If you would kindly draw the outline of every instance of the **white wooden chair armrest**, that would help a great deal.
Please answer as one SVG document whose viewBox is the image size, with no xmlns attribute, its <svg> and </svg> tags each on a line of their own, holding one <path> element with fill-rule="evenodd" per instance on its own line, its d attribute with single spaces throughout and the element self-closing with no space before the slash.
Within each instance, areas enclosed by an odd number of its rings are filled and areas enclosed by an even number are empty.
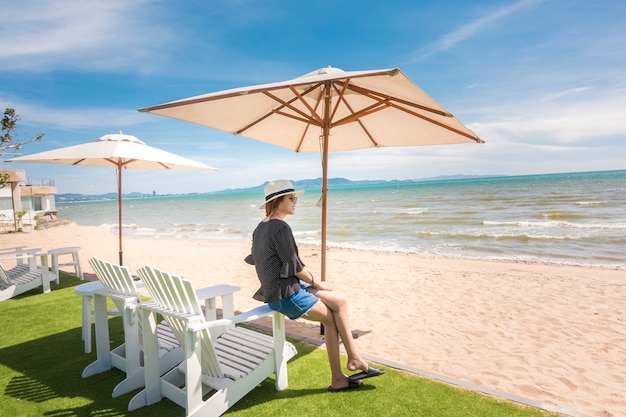
<svg viewBox="0 0 626 417">
<path fill-rule="evenodd" d="M 14 247 L 16 248 L 10 248 L 0 249 L 0 254 L 3 255 L 19 254 L 19 255 L 23 254 L 27 254 L 35 252 L 35 253 L 40 252 L 43 250 L 40 248 Z"/>
<path fill-rule="evenodd" d="M 0 253 L 5 252 L 14 252 L 23 250 L 29 247 L 27 246 L 14 246 L 16 247 L 12 247 L 2 248 L 0 249 Z"/>
<path fill-rule="evenodd" d="M 237 315 L 227 319 L 223 319 L 200 323 L 189 324 L 188 329 L 192 331 L 198 331 L 215 327 L 225 327 L 255 320 L 259 318 L 271 315 L 276 312 L 268 307 L 267 305 L 262 305 L 246 312 Z"/>
<path fill-rule="evenodd" d="M 10 260 L 25 259 L 29 259 L 34 258 L 40 256 L 47 256 L 47 252 L 43 252 L 35 251 L 36 252 L 31 252 L 20 254 L 13 254 L 13 255 L 5 253 L 0 254 L 0 260 Z"/>
<path fill-rule="evenodd" d="M 240 290 L 241 287 L 225 284 L 218 285 L 207 287 L 201 289 L 195 290 L 196 295 L 199 301 L 204 300 L 205 312 L 205 317 L 208 321 L 217 320 L 217 308 L 215 300 L 217 297 L 221 297 L 222 301 L 222 317 L 227 318 L 234 316 L 234 293 Z"/>
<path fill-rule="evenodd" d="M 211 286 L 196 290 L 197 297 L 201 300 L 209 298 L 213 298 L 233 293 L 238 291 L 241 289 L 239 286 L 235 286 L 226 284 L 221 284 L 219 285 Z"/>
<path fill-rule="evenodd" d="M 138 303 L 137 297 L 133 296 L 123 296 L 106 288 L 102 287 L 93 291 L 93 294 L 96 294 L 107 297 L 116 298 L 123 301 L 126 305 L 126 307 L 130 307 L 135 308 Z"/>
</svg>

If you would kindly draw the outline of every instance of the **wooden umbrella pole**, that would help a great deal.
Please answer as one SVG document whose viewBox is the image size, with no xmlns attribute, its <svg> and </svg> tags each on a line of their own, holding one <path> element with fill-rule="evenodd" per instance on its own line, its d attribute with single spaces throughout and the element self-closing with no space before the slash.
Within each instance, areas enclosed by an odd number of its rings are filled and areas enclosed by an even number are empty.
<svg viewBox="0 0 626 417">
<path fill-rule="evenodd" d="M 331 81 L 326 81 L 324 90 L 325 94 L 324 114 L 323 123 L 323 142 L 322 169 L 323 173 L 322 192 L 322 225 L 321 248 L 321 281 L 326 281 L 326 263 L 327 213 L 328 172 L 328 161 L 330 125 L 331 95 Z"/>
<path fill-rule="evenodd" d="M 323 135 L 322 160 L 323 181 L 322 182 L 322 226 L 321 249 L 321 282 L 326 280 L 326 235 L 327 204 L 328 180 L 328 151 L 330 127 L 331 84 L 329 80 L 325 84 L 325 99 L 324 112 Z M 325 329 L 323 324 L 320 324 L 320 335 L 325 335 Z"/>
<path fill-rule="evenodd" d="M 119 249 L 119 265 L 122 266 L 123 264 L 123 260 L 122 237 L 122 166 L 120 161 L 117 168 L 118 174 L 118 227 Z"/>
</svg>

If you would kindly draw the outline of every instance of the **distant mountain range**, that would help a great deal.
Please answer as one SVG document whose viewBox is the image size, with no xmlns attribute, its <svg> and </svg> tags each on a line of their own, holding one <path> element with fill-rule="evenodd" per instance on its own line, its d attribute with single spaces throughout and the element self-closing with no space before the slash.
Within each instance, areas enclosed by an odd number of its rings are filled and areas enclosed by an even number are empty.
<svg viewBox="0 0 626 417">
<path fill-rule="evenodd" d="M 494 177 L 504 176 L 502 175 L 467 175 L 460 174 L 456 175 L 431 177 L 413 180 L 364 180 L 354 181 L 343 178 L 332 178 L 328 180 L 328 187 L 356 186 L 361 185 L 390 184 L 399 184 L 420 181 L 432 181 L 451 180 Z M 73 193 L 57 194 L 55 198 L 57 202 L 88 201 L 105 200 L 116 200 L 118 197 L 116 192 L 96 195 L 86 195 Z M 218 191 L 202 193 L 190 193 L 185 195 L 216 194 L 256 191 L 262 191 L 267 183 L 267 182 L 254 187 L 230 189 L 226 189 Z M 292 181 L 294 187 L 302 189 L 321 189 L 322 183 L 322 178 Z M 156 196 L 171 195 L 173 194 L 162 194 L 133 192 L 123 194 L 123 198 L 147 198 Z"/>
</svg>

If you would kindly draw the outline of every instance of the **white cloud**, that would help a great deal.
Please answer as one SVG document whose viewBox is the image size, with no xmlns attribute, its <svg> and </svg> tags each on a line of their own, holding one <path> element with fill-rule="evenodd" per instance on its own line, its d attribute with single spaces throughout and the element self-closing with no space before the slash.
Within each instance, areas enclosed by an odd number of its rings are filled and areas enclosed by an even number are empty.
<svg viewBox="0 0 626 417">
<path fill-rule="evenodd" d="M 545 96 L 540 100 L 544 101 L 550 101 L 577 94 L 585 92 L 592 89 L 594 87 L 576 87 L 578 88 L 573 88 L 558 92 L 549 94 Z"/>
<path fill-rule="evenodd" d="M 135 125 L 145 120 L 136 110 L 132 109 L 110 108 L 70 108 L 72 107 L 55 108 L 47 107 L 40 104 L 33 104 L 29 102 L 21 101 L 5 101 L 0 98 L 0 108 L 4 108 L 11 107 L 16 109 L 21 121 L 20 124 L 27 125 L 40 125 L 49 128 L 55 128 L 69 130 L 78 128 L 110 126 L 113 120 L 115 125 L 120 127 Z"/>
<path fill-rule="evenodd" d="M 101 70 L 125 69 L 146 61 L 144 55 L 149 52 L 142 45 L 163 41 L 163 36 L 149 24 L 150 6 L 154 0 L 105 0 L 81 2 L 70 0 L 57 0 L 52 2 L 45 0 L 12 0 L 9 5 L 3 4 L 2 10 L 3 14 L 0 30 L 0 37 L 3 41 L 3 46 L 0 50 L 0 58 L 3 62 L 2 71 L 21 69 L 48 71 L 60 68 L 69 69 L 87 68 Z"/>
<path fill-rule="evenodd" d="M 444 35 L 430 47 L 428 51 L 422 58 L 432 54 L 450 49 L 458 44 L 471 38 L 487 30 L 489 26 L 508 17 L 510 15 L 518 11 L 536 4 L 544 0 L 519 0 L 511 4 L 500 8 L 488 14 L 464 25 L 457 29 Z"/>
<path fill-rule="evenodd" d="M 559 144 L 596 141 L 607 138 L 626 137 L 626 89 L 613 89 L 609 91 L 602 91 L 586 87 L 582 87 L 545 95 L 535 100 L 527 97 L 520 101 L 511 100 L 499 103 L 498 108 L 482 109 L 477 111 L 490 119 L 467 124 L 469 128 L 486 140 L 535 140 L 539 138 L 550 143 Z"/>
</svg>

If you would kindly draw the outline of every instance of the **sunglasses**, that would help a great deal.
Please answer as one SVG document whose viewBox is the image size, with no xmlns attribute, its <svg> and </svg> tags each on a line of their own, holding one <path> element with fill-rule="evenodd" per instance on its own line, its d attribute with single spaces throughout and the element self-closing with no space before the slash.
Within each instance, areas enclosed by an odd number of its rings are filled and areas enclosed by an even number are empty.
<svg viewBox="0 0 626 417">
<path fill-rule="evenodd" d="M 298 199 L 296 196 L 290 196 L 286 198 L 290 199 L 293 203 L 296 203 Z"/>
</svg>

